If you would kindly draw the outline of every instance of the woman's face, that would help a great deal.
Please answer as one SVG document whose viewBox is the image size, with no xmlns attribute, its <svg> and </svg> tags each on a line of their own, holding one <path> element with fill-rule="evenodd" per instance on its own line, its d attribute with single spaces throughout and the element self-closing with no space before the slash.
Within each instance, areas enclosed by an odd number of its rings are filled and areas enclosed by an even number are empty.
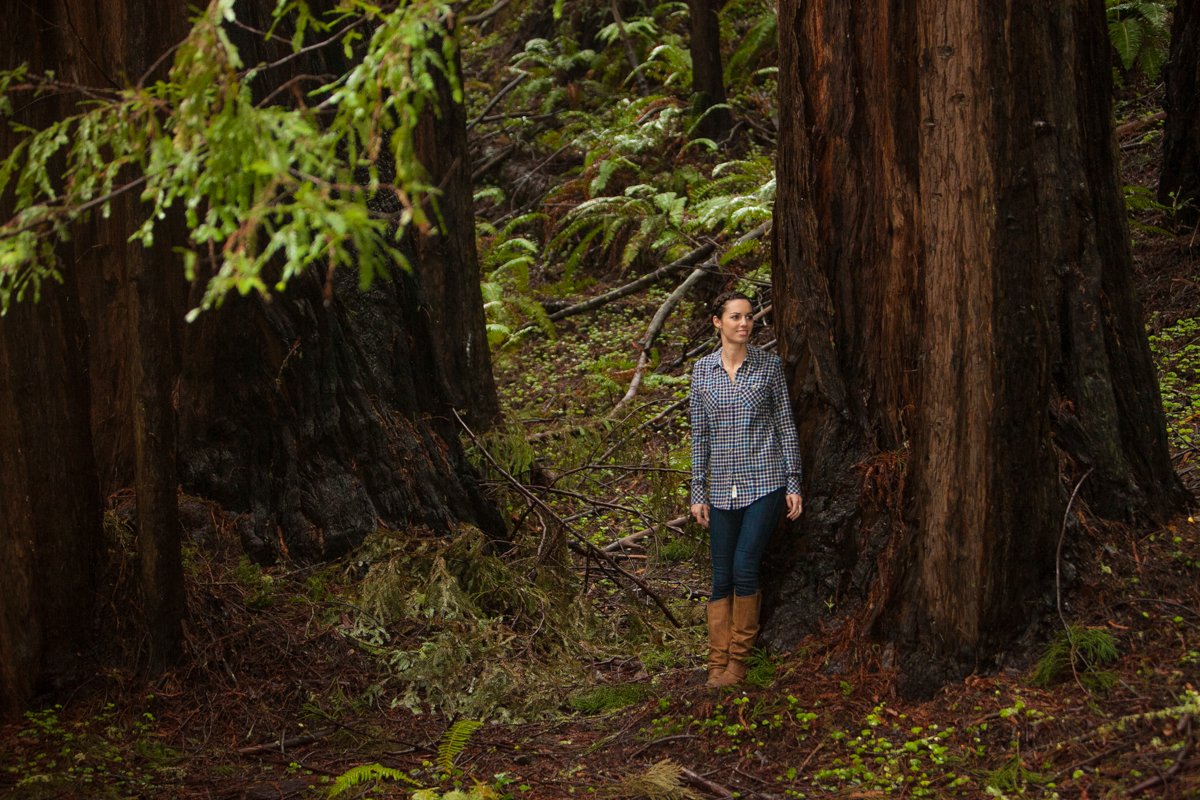
<svg viewBox="0 0 1200 800">
<path fill-rule="evenodd" d="M 753 327 L 751 304 L 745 299 L 732 299 L 725 304 L 720 317 L 713 316 L 714 326 L 722 340 L 734 344 L 744 344 L 748 343 Z"/>
</svg>

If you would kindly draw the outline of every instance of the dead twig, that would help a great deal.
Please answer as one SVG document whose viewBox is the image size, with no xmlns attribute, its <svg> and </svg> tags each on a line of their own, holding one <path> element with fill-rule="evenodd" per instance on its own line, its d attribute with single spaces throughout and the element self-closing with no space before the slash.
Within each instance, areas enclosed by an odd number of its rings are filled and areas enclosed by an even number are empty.
<svg viewBox="0 0 1200 800">
<path fill-rule="evenodd" d="M 687 768 L 681 767 L 680 772 L 681 776 L 688 782 L 713 794 L 720 798 L 731 798 L 734 796 L 731 790 L 706 778 Z"/>
<path fill-rule="evenodd" d="M 602 551 L 564 520 L 548 505 L 506 471 L 484 447 L 478 438 L 458 413 L 456 409 L 452 409 L 455 418 L 483 455 L 502 476 L 528 500 L 539 507 L 576 539 L 579 545 L 590 557 L 586 562 L 589 566 L 593 558 L 598 562 L 602 562 L 637 586 L 647 597 L 651 598 L 671 623 L 678 628 L 683 627 L 660 596 L 656 593 L 642 580 L 621 567 L 609 554 Z"/>
<path fill-rule="evenodd" d="M 1187 736 L 1178 756 L 1170 768 L 1165 772 L 1147 779 L 1136 785 L 1129 790 L 1128 795 L 1133 796 L 1160 785 L 1164 785 L 1180 772 L 1194 744 L 1194 734 L 1191 715 L 1187 714 L 1183 719 L 1181 727 L 1186 730 Z"/>
<path fill-rule="evenodd" d="M 645 337 L 639 344 L 641 351 L 638 363 L 629 387 L 625 395 L 607 415 L 609 419 L 619 416 L 636 395 L 640 387 L 645 371 L 649 364 L 652 345 L 662 328 L 667 318 L 687 293 L 709 272 L 718 266 L 717 262 L 710 261 L 695 269 L 660 306 L 648 327 Z"/>
<path fill-rule="evenodd" d="M 606 552 L 620 551 L 637 541 L 651 534 L 657 530 L 657 526 L 653 526 L 629 535 L 607 545 L 602 549 Z M 684 515 L 665 522 L 664 527 L 678 530 L 678 526 L 686 523 L 689 517 Z"/>
<path fill-rule="evenodd" d="M 1068 521 L 1072 505 L 1083 483 L 1094 469 L 1090 467 L 1083 475 L 1076 484 L 1065 509 L 1056 550 L 1055 566 L 1057 610 L 1070 646 L 1070 661 L 1073 675 L 1077 684 L 1086 691 L 1081 682 L 1075 668 L 1075 660 L 1076 650 L 1073 636 L 1063 610 L 1062 599 L 1061 572 L 1062 550 Z"/>
<path fill-rule="evenodd" d="M 552 321 L 557 321 L 567 317 L 593 310 L 617 299 L 627 296 L 653 284 L 665 276 L 702 261 L 710 256 L 716 249 L 715 244 L 708 243 L 693 250 L 675 261 L 661 267 L 635 280 L 597 296 L 556 311 L 547 317 Z"/>
</svg>

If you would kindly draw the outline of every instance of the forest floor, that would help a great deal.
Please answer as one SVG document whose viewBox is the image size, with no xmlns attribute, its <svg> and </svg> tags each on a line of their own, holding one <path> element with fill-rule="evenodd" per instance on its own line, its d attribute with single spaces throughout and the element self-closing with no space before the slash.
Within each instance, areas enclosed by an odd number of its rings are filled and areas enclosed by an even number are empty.
<svg viewBox="0 0 1200 800">
<path fill-rule="evenodd" d="M 513 511 L 514 528 L 531 534 L 508 554 L 490 553 L 469 535 L 453 543 L 412 533 L 381 535 L 333 565 L 259 567 L 246 561 L 226 515 L 200 500 L 185 499 L 190 615 L 184 664 L 151 683 L 120 669 L 98 670 L 71 698 L 0 730 L 0 796 L 15 798 L 295 798 L 318 797 L 514 798 L 617 797 L 629 798 L 1200 797 L 1200 527 L 1188 516 L 1148 529 L 1099 523 L 1080 507 L 1044 617 L 997 671 L 973 675 L 923 700 L 899 695 L 898 674 L 832 628 L 790 652 L 758 655 L 747 686 L 717 692 L 702 687 L 704 545 L 693 525 L 650 525 L 685 513 L 684 359 L 648 381 L 636 401 L 640 422 L 595 424 L 617 403 L 632 376 L 638 339 L 665 293 L 651 292 L 560 323 L 555 338 L 534 335 L 497 356 L 496 372 L 508 422 L 473 450 L 492 488 Z M 1195 396 L 1200 365 L 1193 319 L 1200 304 L 1200 252 L 1194 235 L 1162 232 L 1152 208 L 1137 217 L 1134 232 L 1138 278 L 1168 400 Z M 669 364 L 706 335 L 702 314 L 685 304 L 659 342 L 659 364 Z M 1127 183 L 1149 187 L 1157 141 L 1153 123 L 1124 137 Z M 1179 437 L 1195 420 L 1186 403 L 1169 404 L 1178 468 L 1194 493 L 1200 494 L 1197 450 Z M 578 552 L 649 526 L 655 533 L 614 555 L 625 576 Z M 484 450 L 530 486 L 574 488 L 541 494 L 547 505 L 522 508 L 506 478 L 485 462 Z M 122 498 L 115 498 L 110 526 L 116 591 L 128 586 Z"/>
</svg>

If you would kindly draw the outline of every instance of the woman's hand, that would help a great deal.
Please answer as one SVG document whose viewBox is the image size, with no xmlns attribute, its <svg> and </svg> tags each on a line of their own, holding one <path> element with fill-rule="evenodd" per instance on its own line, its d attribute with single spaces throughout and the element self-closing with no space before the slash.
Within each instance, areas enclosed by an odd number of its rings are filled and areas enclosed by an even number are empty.
<svg viewBox="0 0 1200 800">
<path fill-rule="evenodd" d="M 803 505 L 802 496 L 798 494 L 786 494 L 787 518 L 790 520 L 797 520 L 801 514 Z"/>
<path fill-rule="evenodd" d="M 699 503 L 691 505 L 690 510 L 693 517 L 699 525 L 705 528 L 709 528 L 709 504 Z"/>
</svg>

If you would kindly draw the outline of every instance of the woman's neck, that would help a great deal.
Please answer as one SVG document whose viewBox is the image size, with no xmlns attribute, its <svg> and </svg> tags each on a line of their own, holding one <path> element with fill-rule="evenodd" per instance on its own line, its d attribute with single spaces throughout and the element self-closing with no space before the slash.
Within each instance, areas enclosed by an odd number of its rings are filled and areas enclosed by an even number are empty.
<svg viewBox="0 0 1200 800">
<path fill-rule="evenodd" d="M 722 359 L 725 364 L 732 366 L 740 365 L 746 359 L 748 352 L 747 345 L 741 344 L 731 343 L 727 341 L 722 341 L 721 351 L 722 355 Z"/>
</svg>

